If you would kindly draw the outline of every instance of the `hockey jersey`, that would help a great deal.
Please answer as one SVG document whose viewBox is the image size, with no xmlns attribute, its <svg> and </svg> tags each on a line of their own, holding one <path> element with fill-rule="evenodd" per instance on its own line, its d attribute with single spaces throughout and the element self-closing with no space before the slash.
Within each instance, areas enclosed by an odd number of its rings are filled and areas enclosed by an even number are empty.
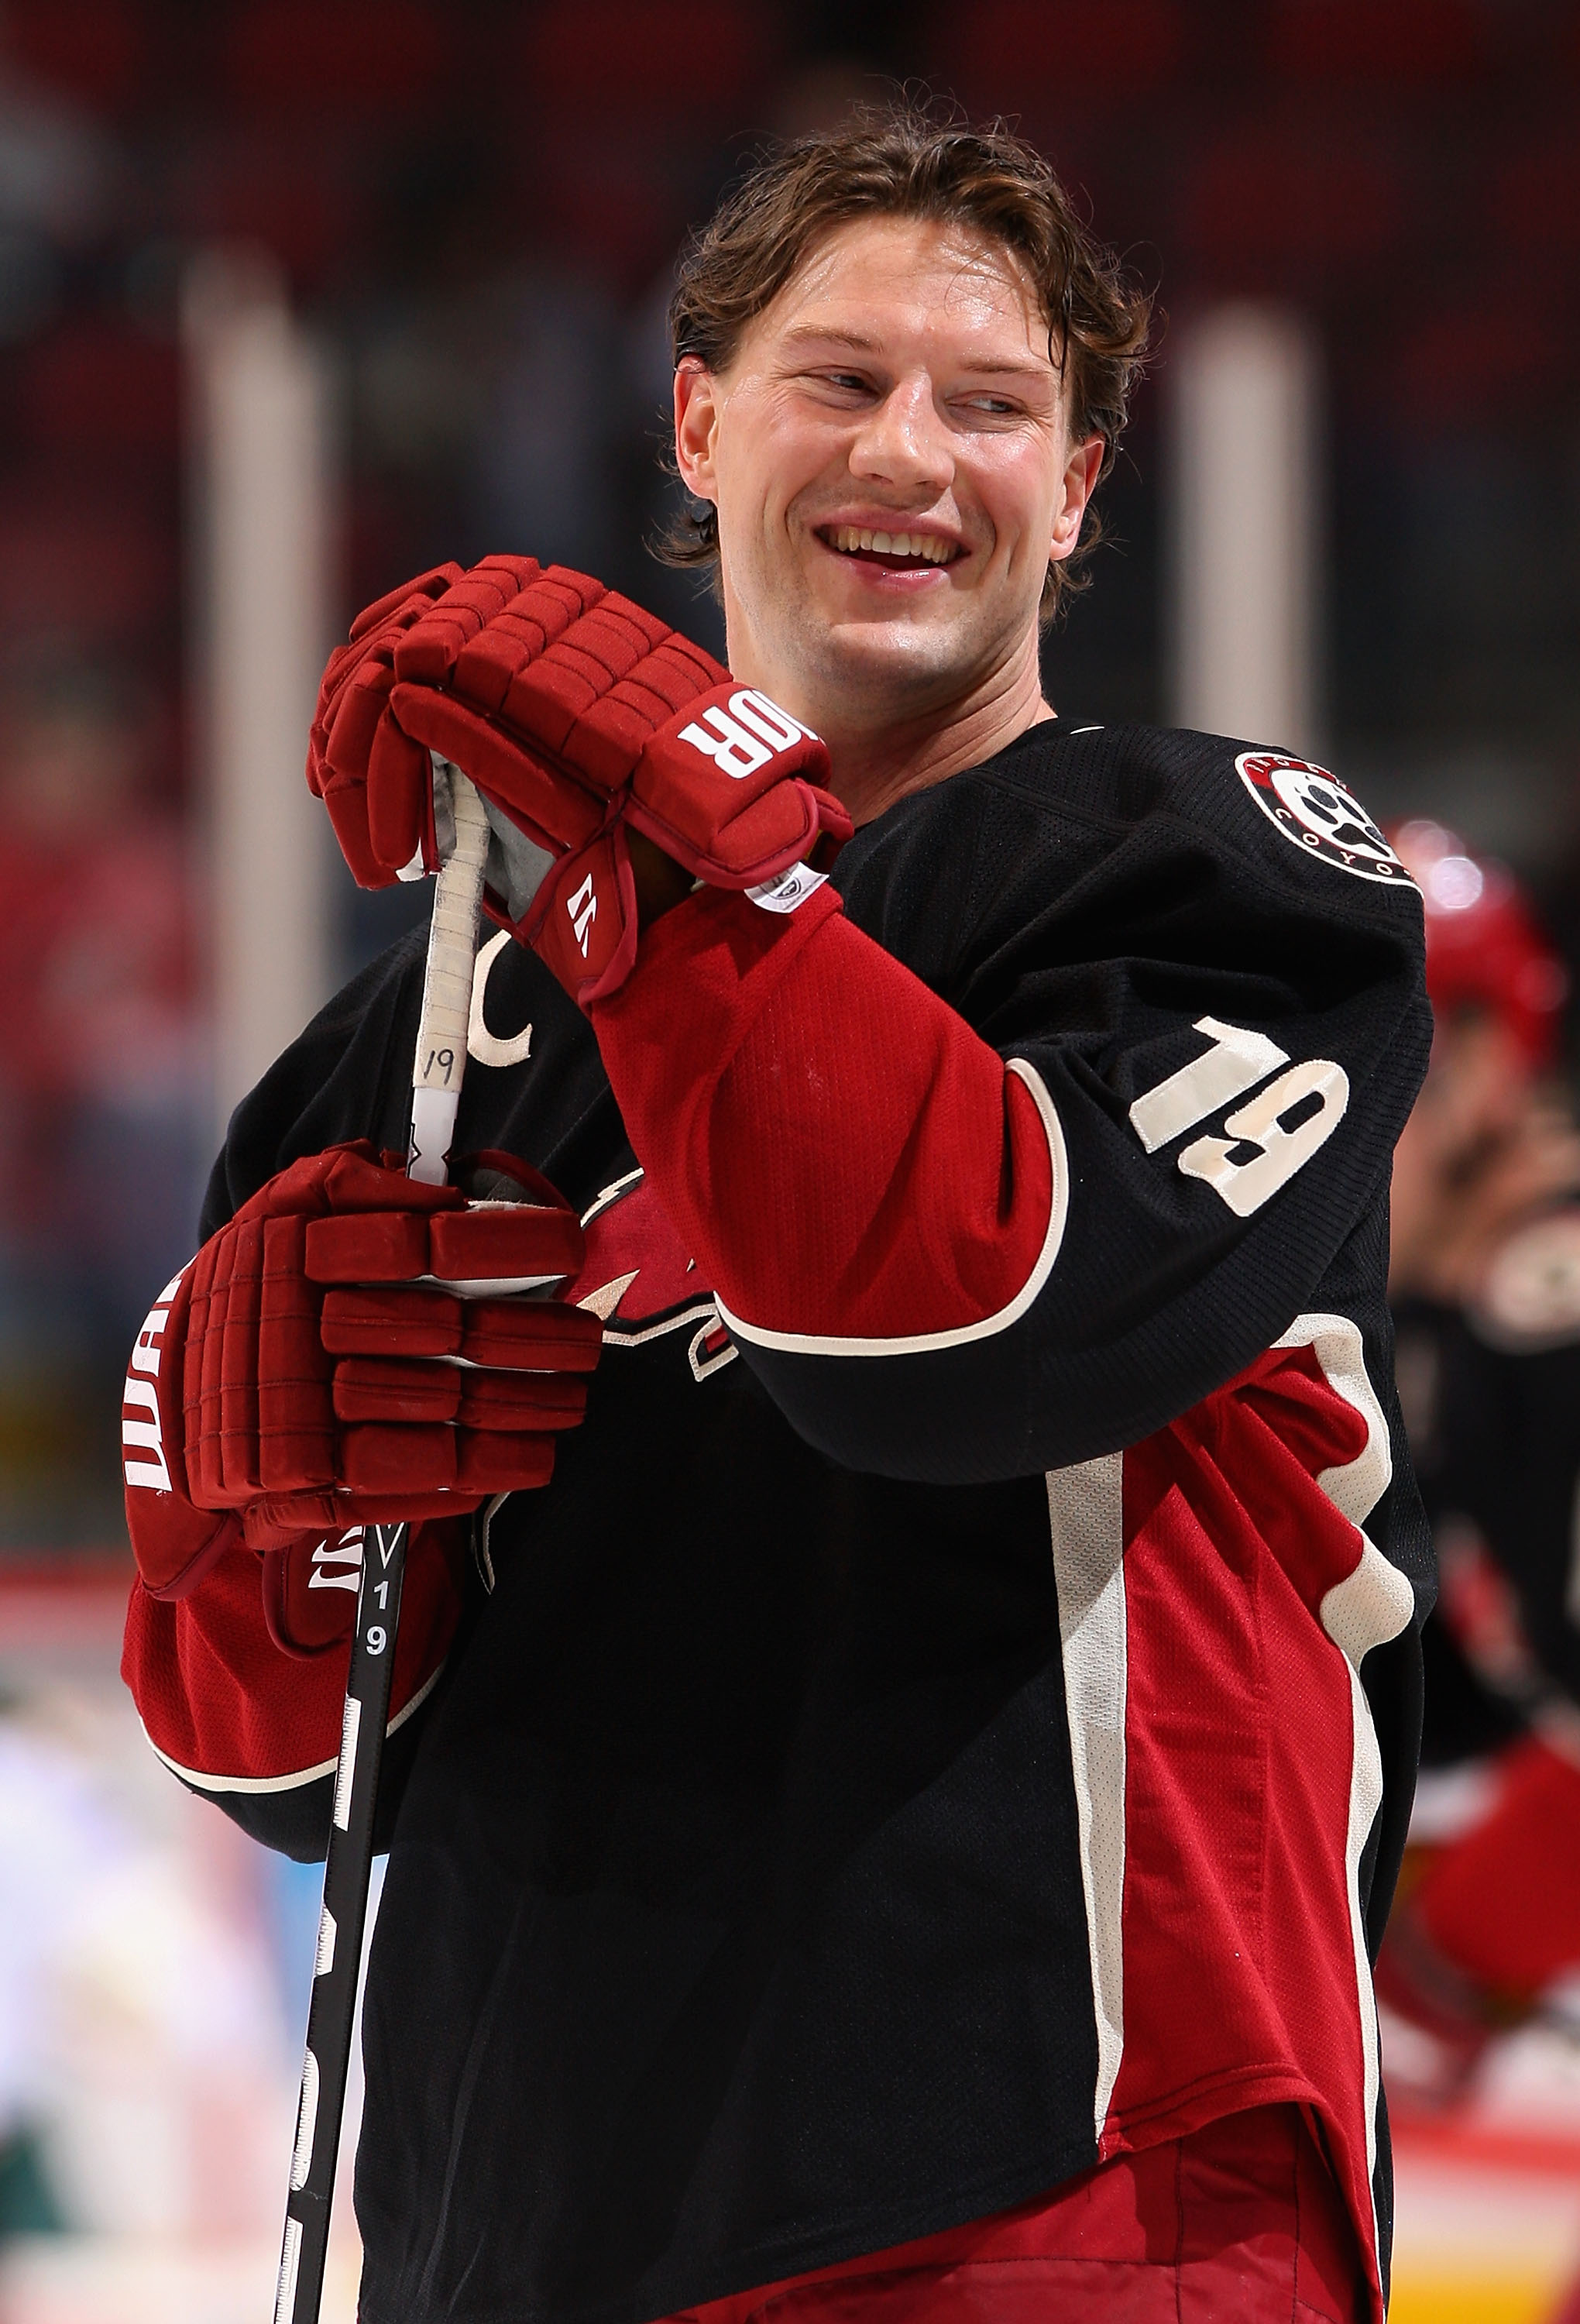
<svg viewBox="0 0 1580 2324">
<path fill-rule="evenodd" d="M 1014 2205 L 1105 2159 L 1267 2102 L 1309 2107 L 1354 2218 L 1380 2314 L 1391 2200 L 1370 1970 L 1410 1813 L 1430 1554 L 1398 1421 L 1384 1296 L 1389 1164 L 1428 1047 L 1419 899 L 1374 824 L 1322 769 L 1211 736 L 1051 721 L 859 831 L 827 884 L 780 916 L 720 890 L 699 892 L 648 932 L 632 981 L 587 1020 L 506 936 L 480 950 L 458 1145 L 513 1148 L 586 1213 L 587 1267 L 568 1293 L 604 1319 L 603 1361 L 549 1487 L 483 1513 L 467 1580 L 402 1647 L 380 1814 L 390 1857 L 367 1983 L 365 2112 L 357 2172 L 366 2324 L 629 2324 Z M 238 1540 L 184 1600 L 133 1595 L 125 1666 L 153 1743 L 179 1774 L 269 1843 L 309 1857 L 326 1845 L 344 1657 L 289 1662 L 266 1630 L 254 1559 Z M 204 1233 L 290 1159 L 356 1134 L 401 1145 L 423 967 L 414 936 L 348 985 L 238 1110 L 210 1189 Z"/>
</svg>

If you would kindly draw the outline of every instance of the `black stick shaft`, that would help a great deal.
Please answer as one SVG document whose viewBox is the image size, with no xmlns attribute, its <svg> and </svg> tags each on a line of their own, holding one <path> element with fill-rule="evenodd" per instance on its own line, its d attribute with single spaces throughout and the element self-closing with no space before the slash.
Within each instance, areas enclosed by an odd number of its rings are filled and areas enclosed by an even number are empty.
<svg viewBox="0 0 1580 2324">
<path fill-rule="evenodd" d="M 273 2324 L 318 2324 L 373 1849 L 374 1818 L 408 1539 L 406 1525 L 365 1527 L 355 1634 L 351 1655 L 300 2097 Z"/>
<path fill-rule="evenodd" d="M 273 2324 L 318 2324 L 373 1847 L 373 1825 L 408 1539 L 408 1526 L 367 1526 L 326 1870 L 323 1910 Z M 435 759 L 435 777 L 448 787 L 455 829 L 454 850 L 437 875 L 415 1061 L 410 1176 L 426 1183 L 443 1184 L 466 1056 L 478 915 L 489 837 L 488 816 L 481 798 L 462 771 Z"/>
</svg>

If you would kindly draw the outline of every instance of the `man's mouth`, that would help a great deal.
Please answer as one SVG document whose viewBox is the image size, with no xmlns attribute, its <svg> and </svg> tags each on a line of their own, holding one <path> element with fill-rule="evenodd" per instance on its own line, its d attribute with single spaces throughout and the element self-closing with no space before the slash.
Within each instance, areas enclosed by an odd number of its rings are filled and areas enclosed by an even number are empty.
<svg viewBox="0 0 1580 2324">
<path fill-rule="evenodd" d="M 920 571 L 948 566 L 964 553 L 960 544 L 942 535 L 923 530 L 887 531 L 848 525 L 831 525 L 819 529 L 819 538 L 836 553 L 888 571 Z"/>
</svg>

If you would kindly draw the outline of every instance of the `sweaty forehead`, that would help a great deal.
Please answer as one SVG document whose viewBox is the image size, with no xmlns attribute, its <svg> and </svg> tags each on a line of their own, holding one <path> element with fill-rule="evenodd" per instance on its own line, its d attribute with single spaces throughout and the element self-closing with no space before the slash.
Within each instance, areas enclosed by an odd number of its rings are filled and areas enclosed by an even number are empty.
<svg viewBox="0 0 1580 2324">
<path fill-rule="evenodd" d="M 958 353 L 978 346 L 992 355 L 1051 369 L 1047 329 L 1032 282 L 1015 254 L 1003 244 L 956 226 L 900 217 L 850 220 L 817 241 L 747 334 L 747 340 L 799 343 L 824 330 L 884 342 L 894 337 L 947 339 Z"/>
</svg>

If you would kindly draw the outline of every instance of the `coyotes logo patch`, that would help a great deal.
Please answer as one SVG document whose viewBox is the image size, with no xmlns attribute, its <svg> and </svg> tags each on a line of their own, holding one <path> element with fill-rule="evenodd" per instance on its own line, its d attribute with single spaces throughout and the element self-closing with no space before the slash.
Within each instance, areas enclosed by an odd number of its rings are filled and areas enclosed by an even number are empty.
<svg viewBox="0 0 1580 2324">
<path fill-rule="evenodd" d="M 662 1211 L 640 1168 L 604 1190 L 583 1216 L 587 1257 L 582 1271 L 557 1296 L 600 1316 L 606 1347 L 637 1347 L 689 1326 L 688 1359 L 694 1377 L 700 1382 L 731 1361 L 739 1352 L 719 1316 L 714 1300 Z"/>
<path fill-rule="evenodd" d="M 1353 875 L 1392 885 L 1413 885 L 1410 875 L 1383 835 L 1346 786 L 1325 769 L 1273 751 L 1243 752 L 1236 760 L 1236 768 L 1253 799 L 1286 838 L 1304 851 Z"/>
</svg>

